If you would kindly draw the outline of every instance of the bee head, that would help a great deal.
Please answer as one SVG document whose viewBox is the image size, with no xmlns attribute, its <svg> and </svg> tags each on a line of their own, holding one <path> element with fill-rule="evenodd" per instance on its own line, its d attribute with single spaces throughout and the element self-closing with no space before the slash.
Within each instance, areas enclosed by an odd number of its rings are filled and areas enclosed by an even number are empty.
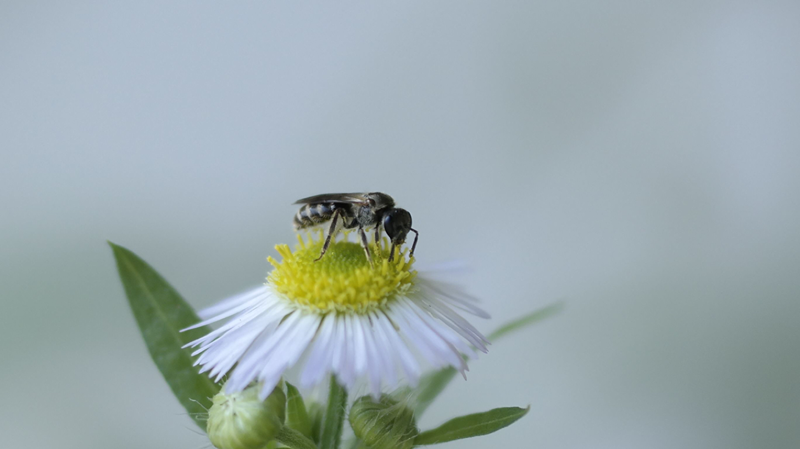
<svg viewBox="0 0 800 449">
<path fill-rule="evenodd" d="M 391 240 L 392 244 L 396 245 L 400 245 L 404 242 L 409 231 L 411 230 L 412 222 L 411 214 L 404 209 L 398 208 L 394 208 L 385 213 L 383 219 L 383 228 Z"/>
</svg>

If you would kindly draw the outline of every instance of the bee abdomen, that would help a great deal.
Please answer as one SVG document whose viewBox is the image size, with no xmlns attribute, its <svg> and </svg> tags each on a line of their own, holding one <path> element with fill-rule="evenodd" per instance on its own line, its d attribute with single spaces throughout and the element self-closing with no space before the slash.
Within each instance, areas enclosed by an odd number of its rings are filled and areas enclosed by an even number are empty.
<svg viewBox="0 0 800 449">
<path fill-rule="evenodd" d="M 333 213 L 337 208 L 335 204 L 318 203 L 316 204 L 307 204 L 300 208 L 294 218 L 294 226 L 296 230 L 314 226 L 331 219 Z"/>
</svg>

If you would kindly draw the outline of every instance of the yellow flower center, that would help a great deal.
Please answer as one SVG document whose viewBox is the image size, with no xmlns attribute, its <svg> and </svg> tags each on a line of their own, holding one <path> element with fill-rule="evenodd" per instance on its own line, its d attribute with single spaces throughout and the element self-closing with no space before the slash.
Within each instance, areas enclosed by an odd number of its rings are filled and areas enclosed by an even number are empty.
<svg viewBox="0 0 800 449">
<path fill-rule="evenodd" d="M 393 261 L 388 261 L 390 244 L 385 238 L 381 244 L 370 244 L 370 251 L 375 267 L 370 265 L 360 244 L 344 241 L 331 243 L 323 258 L 317 262 L 324 240 L 310 235 L 307 243 L 298 235 L 299 243 L 293 252 L 287 245 L 277 245 L 276 249 L 282 257 L 281 263 L 268 256 L 268 260 L 275 268 L 267 277 L 268 283 L 284 296 L 299 305 L 320 313 L 331 311 L 365 313 L 383 306 L 398 295 L 406 294 L 413 286 L 416 271 L 412 269 L 414 258 L 407 259 L 405 249 L 396 253 Z"/>
</svg>

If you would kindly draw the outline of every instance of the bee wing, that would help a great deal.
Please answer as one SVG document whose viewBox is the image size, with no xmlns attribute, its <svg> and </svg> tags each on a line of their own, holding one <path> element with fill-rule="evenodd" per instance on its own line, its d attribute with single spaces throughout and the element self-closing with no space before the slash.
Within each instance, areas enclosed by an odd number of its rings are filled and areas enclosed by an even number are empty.
<svg viewBox="0 0 800 449">
<path fill-rule="evenodd" d="M 311 196 L 298 200 L 293 204 L 305 204 L 328 203 L 346 203 L 359 204 L 365 201 L 365 193 L 332 193 L 330 194 L 322 194 Z"/>
</svg>

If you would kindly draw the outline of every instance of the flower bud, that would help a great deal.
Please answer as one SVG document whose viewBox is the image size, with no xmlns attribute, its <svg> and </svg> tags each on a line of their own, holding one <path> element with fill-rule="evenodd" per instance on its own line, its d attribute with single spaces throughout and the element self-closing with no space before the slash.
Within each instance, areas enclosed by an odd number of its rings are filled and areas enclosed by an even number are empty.
<svg viewBox="0 0 800 449">
<path fill-rule="evenodd" d="M 277 436 L 284 424 L 286 398 L 281 386 L 276 387 L 268 397 L 262 401 L 257 397 L 262 386 L 255 384 L 240 392 L 229 394 L 224 393 L 224 387 L 213 399 L 213 404 L 209 411 L 209 415 L 207 423 L 207 433 L 213 445 L 220 449 L 262 449 Z"/>
<path fill-rule="evenodd" d="M 409 449 L 413 447 L 414 439 L 418 434 L 413 411 L 409 408 L 387 395 L 382 395 L 378 403 L 369 396 L 364 396 L 355 401 L 349 413 L 349 421 L 356 436 L 372 449 Z"/>
</svg>

